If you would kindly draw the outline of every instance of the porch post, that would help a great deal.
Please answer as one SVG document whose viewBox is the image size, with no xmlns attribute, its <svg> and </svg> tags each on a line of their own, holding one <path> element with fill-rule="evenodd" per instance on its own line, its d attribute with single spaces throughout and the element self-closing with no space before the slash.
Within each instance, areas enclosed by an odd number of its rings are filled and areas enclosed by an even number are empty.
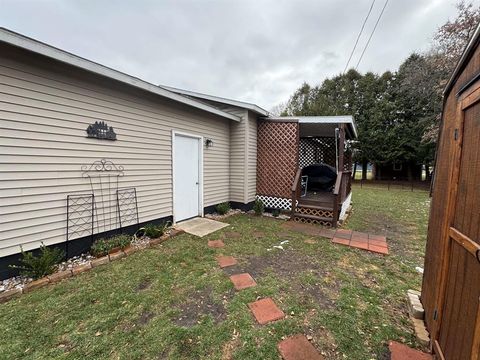
<svg viewBox="0 0 480 360">
<path fill-rule="evenodd" d="M 341 124 L 339 128 L 339 147 L 338 152 L 339 156 L 338 163 L 337 173 L 344 170 L 344 154 L 345 134 L 345 124 Z"/>
</svg>

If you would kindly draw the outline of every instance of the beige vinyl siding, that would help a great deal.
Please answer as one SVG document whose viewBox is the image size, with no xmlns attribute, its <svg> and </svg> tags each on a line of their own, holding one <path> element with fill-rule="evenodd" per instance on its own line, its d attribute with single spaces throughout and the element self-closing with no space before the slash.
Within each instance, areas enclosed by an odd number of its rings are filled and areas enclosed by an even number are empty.
<svg viewBox="0 0 480 360">
<path fill-rule="evenodd" d="M 241 123 L 231 123 L 230 126 L 230 200 L 236 202 L 244 203 L 245 198 L 244 194 L 245 188 L 246 173 L 245 168 L 245 145 L 247 140 L 245 128 L 247 121 L 247 111 L 244 109 L 244 114 L 241 119 Z"/>
<path fill-rule="evenodd" d="M 236 122 L 230 122 L 230 201 L 243 203 L 247 203 L 255 200 L 256 192 L 257 145 L 257 114 L 247 109 L 234 106 L 207 99 L 197 98 L 201 101 L 214 106 L 224 111 L 235 115 L 241 119 L 240 123 Z"/>
<path fill-rule="evenodd" d="M 247 172 L 246 167 L 248 134 L 247 133 L 248 121 L 249 113 L 246 109 L 210 100 L 199 98 L 200 101 L 207 103 L 226 112 L 230 113 L 239 117 L 242 121 L 238 122 L 230 122 L 230 201 L 243 203 L 247 203 Z"/>
<path fill-rule="evenodd" d="M 47 245 L 65 241 L 66 209 L 66 195 L 91 191 L 87 180 L 82 178 L 80 168 L 102 158 L 106 158 L 125 168 L 125 176 L 119 179 L 119 187 L 137 187 L 139 214 L 141 222 L 172 215 L 172 164 L 171 155 L 172 129 L 214 139 L 214 147 L 204 149 L 204 207 L 229 200 L 230 120 L 182 105 L 70 67 L 0 45 L 0 152 L 0 257 L 17 253 L 21 243 L 26 250 L 38 247 L 41 240 Z M 85 128 L 96 120 L 102 120 L 114 127 L 118 140 L 114 142 L 86 138 Z"/>
<path fill-rule="evenodd" d="M 257 116 L 253 112 L 249 111 L 248 116 L 247 133 L 248 131 L 248 142 L 247 147 L 248 151 L 247 156 L 247 179 L 246 177 L 247 184 L 246 188 L 247 194 L 247 202 L 255 201 L 256 191 L 256 182 L 257 160 Z"/>
</svg>

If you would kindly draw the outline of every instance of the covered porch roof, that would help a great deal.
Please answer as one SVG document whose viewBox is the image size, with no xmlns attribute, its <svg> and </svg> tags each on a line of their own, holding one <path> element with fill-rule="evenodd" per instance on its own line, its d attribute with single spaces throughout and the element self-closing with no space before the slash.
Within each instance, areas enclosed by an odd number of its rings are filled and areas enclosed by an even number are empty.
<svg viewBox="0 0 480 360">
<path fill-rule="evenodd" d="M 293 116 L 271 117 L 265 117 L 263 120 L 277 122 L 295 122 L 299 123 L 300 137 L 334 137 L 335 129 L 341 124 L 346 124 L 346 140 L 352 140 L 358 137 L 357 131 L 353 116 L 349 115 L 344 115 L 342 116 Z"/>
</svg>

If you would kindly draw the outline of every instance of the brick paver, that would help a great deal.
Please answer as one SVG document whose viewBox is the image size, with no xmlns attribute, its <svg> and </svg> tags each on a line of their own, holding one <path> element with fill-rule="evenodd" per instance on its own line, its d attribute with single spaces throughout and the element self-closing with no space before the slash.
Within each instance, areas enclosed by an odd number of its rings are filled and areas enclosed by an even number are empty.
<svg viewBox="0 0 480 360">
<path fill-rule="evenodd" d="M 284 318 L 285 316 L 284 312 L 277 306 L 271 298 L 266 298 L 254 302 L 249 304 L 248 305 L 254 316 L 259 324 L 263 325 L 273 321 L 279 320 Z"/>
<path fill-rule="evenodd" d="M 278 344 L 278 348 L 283 359 L 286 360 L 323 360 L 323 357 L 307 339 L 304 335 L 295 335 L 285 339 Z"/>
<path fill-rule="evenodd" d="M 350 241 L 349 239 L 340 238 L 338 237 L 334 237 L 332 241 L 333 242 L 339 244 L 345 245 L 349 245 Z"/>
<path fill-rule="evenodd" d="M 222 240 L 209 240 L 208 242 L 208 246 L 211 248 L 223 248 L 225 245 Z"/>
<path fill-rule="evenodd" d="M 236 265 L 237 264 L 237 260 L 234 257 L 230 256 L 218 256 L 217 259 L 218 265 L 219 263 L 220 268 L 224 268 L 230 266 Z"/>
<path fill-rule="evenodd" d="M 366 241 L 358 241 L 351 240 L 349 246 L 361 249 L 368 250 L 368 240 Z"/>
<path fill-rule="evenodd" d="M 337 229 L 334 236 L 332 240 L 333 243 L 344 245 L 377 253 L 384 254 L 388 254 L 388 246 L 386 241 L 386 237 L 381 235 L 376 235 L 344 229 Z"/>
<path fill-rule="evenodd" d="M 237 274 L 230 276 L 230 280 L 231 280 L 236 290 L 240 290 L 255 286 L 256 286 L 256 282 L 255 281 L 251 276 L 251 275 L 247 273 L 243 273 L 241 274 Z"/>
<path fill-rule="evenodd" d="M 334 230 L 336 229 L 327 229 L 321 228 L 319 232 L 319 236 L 325 237 L 331 239 L 334 237 L 336 231 Z"/>
<path fill-rule="evenodd" d="M 306 235 L 315 236 L 319 236 L 332 239 L 332 242 L 382 254 L 388 254 L 388 247 L 385 236 L 381 235 L 368 234 L 368 233 L 346 229 L 336 229 L 320 228 L 316 225 L 299 223 L 291 221 L 287 221 L 281 226 L 291 231 L 294 231 L 302 233 Z"/>
<path fill-rule="evenodd" d="M 389 341 L 389 349 L 391 353 L 391 360 L 432 360 L 433 358 L 431 355 L 414 349 L 412 349 L 405 345 L 393 341 Z"/>
</svg>

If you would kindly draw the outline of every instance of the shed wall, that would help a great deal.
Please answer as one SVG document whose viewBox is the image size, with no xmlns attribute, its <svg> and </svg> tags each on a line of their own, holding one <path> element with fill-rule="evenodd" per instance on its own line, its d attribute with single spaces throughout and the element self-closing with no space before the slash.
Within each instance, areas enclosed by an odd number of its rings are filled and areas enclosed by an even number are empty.
<svg viewBox="0 0 480 360">
<path fill-rule="evenodd" d="M 454 185 L 451 176 L 454 166 L 459 165 L 454 161 L 455 131 L 458 122 L 457 115 L 457 93 L 463 85 L 480 72 L 480 50 L 478 46 L 471 59 L 459 76 L 445 101 L 438 147 L 433 188 L 425 258 L 425 269 L 422 288 L 422 300 L 425 310 L 425 321 L 430 332 L 436 332 L 437 323 L 434 318 L 435 310 L 440 311 L 438 301 L 440 292 L 439 283 L 440 276 L 445 258 L 445 244 L 446 236 L 444 224 L 452 224 L 452 219 L 447 218 L 447 206 L 449 195 Z"/>
</svg>

